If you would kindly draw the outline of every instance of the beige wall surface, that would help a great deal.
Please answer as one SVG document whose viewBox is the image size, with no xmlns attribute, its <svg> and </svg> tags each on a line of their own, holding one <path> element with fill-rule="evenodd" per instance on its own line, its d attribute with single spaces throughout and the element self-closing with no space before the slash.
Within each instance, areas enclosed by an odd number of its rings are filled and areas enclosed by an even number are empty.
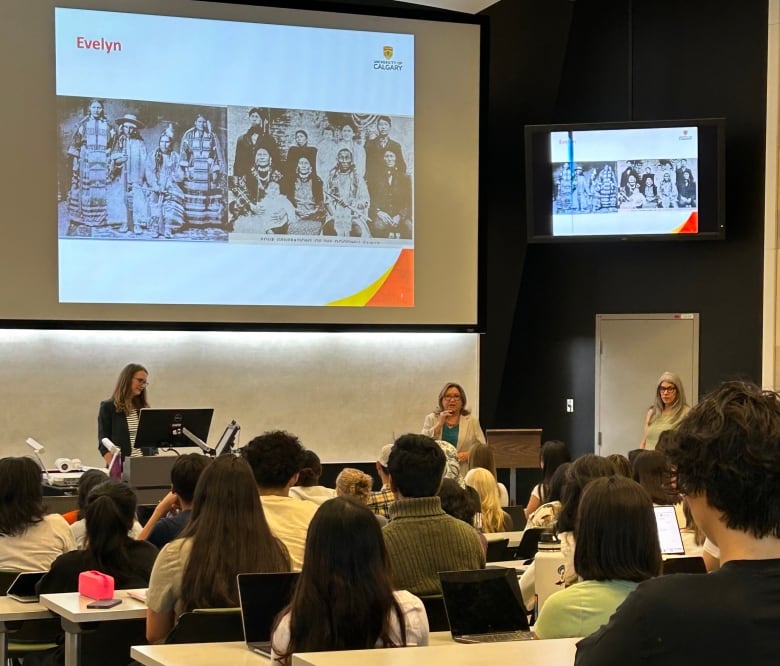
<svg viewBox="0 0 780 666">
<path fill-rule="evenodd" d="M 470 399 L 470 406 L 477 413 L 479 335 L 455 333 L 315 333 L 14 330 L 0 329 L 0 356 L 3 360 L 0 456 L 32 454 L 24 440 L 31 436 L 45 446 L 44 460 L 49 467 L 57 457 L 80 458 L 85 464 L 100 465 L 97 449 L 97 414 L 99 402 L 111 395 L 119 370 L 128 362 L 141 362 L 150 372 L 149 400 L 153 407 L 215 407 L 209 441 L 213 446 L 231 418 L 241 424 L 241 444 L 267 429 L 283 428 L 295 433 L 325 461 L 372 460 L 393 435 L 420 430 L 425 414 L 434 408 L 440 387 L 447 381 L 461 382 Z"/>
</svg>

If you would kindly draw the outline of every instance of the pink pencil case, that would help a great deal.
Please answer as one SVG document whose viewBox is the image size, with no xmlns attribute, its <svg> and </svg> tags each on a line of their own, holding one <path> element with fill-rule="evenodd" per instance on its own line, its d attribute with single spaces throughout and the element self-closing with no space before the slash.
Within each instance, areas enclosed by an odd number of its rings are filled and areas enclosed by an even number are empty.
<svg viewBox="0 0 780 666">
<path fill-rule="evenodd" d="M 114 580 L 112 576 L 94 570 L 79 573 L 79 581 L 78 590 L 81 595 L 97 600 L 108 599 L 112 599 L 114 595 Z"/>
</svg>

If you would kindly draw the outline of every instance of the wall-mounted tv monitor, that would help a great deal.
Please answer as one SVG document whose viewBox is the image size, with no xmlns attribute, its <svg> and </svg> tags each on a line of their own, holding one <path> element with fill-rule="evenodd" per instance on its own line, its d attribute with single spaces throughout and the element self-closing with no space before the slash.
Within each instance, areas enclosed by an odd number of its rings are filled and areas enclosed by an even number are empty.
<svg viewBox="0 0 780 666">
<path fill-rule="evenodd" d="M 562 125 L 534 125 L 525 127 L 528 238 L 530 242 L 556 242 L 577 240 L 720 239 L 724 238 L 724 121 L 720 119 L 698 119 L 693 120 Z"/>
<path fill-rule="evenodd" d="M 0 123 L 7 128 L 6 154 L 15 156 L 3 174 L 5 235 L 0 254 L 0 320 L 140 324 L 169 323 L 186 327 L 231 325 L 255 327 L 443 327 L 468 330 L 479 326 L 479 133 L 482 99 L 485 18 L 417 9 L 333 11 L 264 6 L 186 0 L 5 0 L 0 5 L 0 76 L 14 99 L 0 109 Z M 456 299 L 441 299 L 441 276 L 445 274 Z"/>
</svg>

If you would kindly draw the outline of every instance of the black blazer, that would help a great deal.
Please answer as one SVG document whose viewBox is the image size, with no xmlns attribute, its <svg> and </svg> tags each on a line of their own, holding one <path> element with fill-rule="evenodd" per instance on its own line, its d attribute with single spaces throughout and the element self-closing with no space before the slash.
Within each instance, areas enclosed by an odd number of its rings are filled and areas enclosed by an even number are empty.
<svg viewBox="0 0 780 666">
<path fill-rule="evenodd" d="M 109 451 L 103 445 L 101 440 L 106 436 L 121 449 L 122 458 L 131 456 L 130 436 L 125 413 L 117 412 L 112 397 L 100 403 L 98 418 L 98 448 L 102 457 Z"/>
</svg>

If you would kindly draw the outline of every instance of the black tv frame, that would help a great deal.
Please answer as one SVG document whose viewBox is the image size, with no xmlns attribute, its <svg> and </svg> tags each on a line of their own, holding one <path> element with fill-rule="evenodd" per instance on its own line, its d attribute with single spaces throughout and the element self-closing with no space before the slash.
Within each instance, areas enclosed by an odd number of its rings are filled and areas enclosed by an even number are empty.
<svg viewBox="0 0 780 666">
<path fill-rule="evenodd" d="M 194 443 L 182 433 L 184 427 L 206 443 L 214 411 L 214 408 L 142 408 L 139 413 L 139 420 L 135 443 L 135 448 L 166 448 L 197 447 Z"/>
<path fill-rule="evenodd" d="M 525 168 L 527 237 L 529 243 L 551 243 L 635 241 L 681 241 L 724 240 L 725 233 L 725 118 L 694 118 L 692 119 L 529 125 L 525 126 Z M 698 207 L 699 231 L 695 233 L 552 235 L 552 176 L 549 141 L 550 132 L 567 132 L 620 129 L 691 127 L 699 129 L 698 154 Z"/>
</svg>

